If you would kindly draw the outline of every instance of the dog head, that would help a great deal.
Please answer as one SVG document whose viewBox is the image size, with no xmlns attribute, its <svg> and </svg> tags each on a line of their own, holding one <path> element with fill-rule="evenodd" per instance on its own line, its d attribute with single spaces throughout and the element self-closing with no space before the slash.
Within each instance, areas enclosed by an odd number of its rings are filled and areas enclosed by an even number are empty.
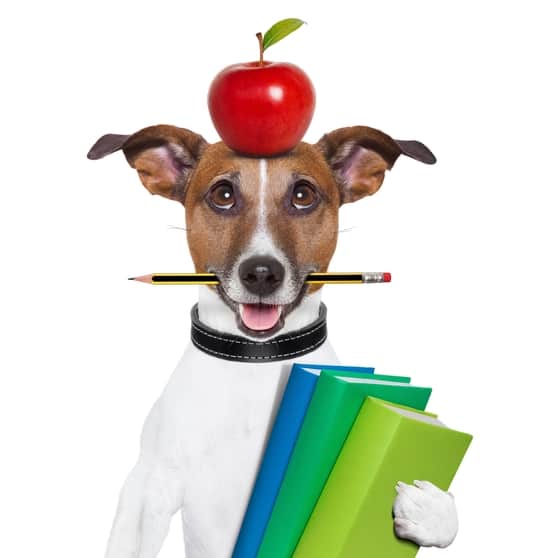
<svg viewBox="0 0 558 558">
<path fill-rule="evenodd" d="M 233 152 L 222 142 L 209 144 L 201 136 L 186 129 L 165 125 L 147 127 L 131 135 L 105 135 L 97 141 L 88 154 L 89 159 L 98 159 L 121 149 L 128 162 L 137 172 L 142 183 L 149 192 L 181 203 L 185 209 L 188 245 L 197 272 L 214 272 L 221 282 L 213 288 L 235 315 L 238 328 L 249 337 L 265 337 L 274 335 L 282 328 L 286 317 L 309 295 L 319 289 L 319 285 L 305 285 L 307 273 L 326 271 L 337 244 L 339 206 L 378 192 L 385 175 L 402 153 L 426 164 L 435 163 L 434 155 L 420 142 L 395 140 L 378 130 L 360 126 L 339 129 L 323 136 L 317 144 L 300 143 L 290 152 L 277 157 L 261 158 L 246 157 Z"/>
</svg>

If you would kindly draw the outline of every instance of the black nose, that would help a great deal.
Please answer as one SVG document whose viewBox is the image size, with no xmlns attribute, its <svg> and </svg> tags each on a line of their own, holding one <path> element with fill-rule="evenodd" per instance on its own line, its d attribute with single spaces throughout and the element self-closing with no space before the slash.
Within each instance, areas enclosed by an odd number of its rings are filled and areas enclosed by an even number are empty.
<svg viewBox="0 0 558 558">
<path fill-rule="evenodd" d="M 281 284 L 284 278 L 285 272 L 284 268 L 280 262 L 270 257 L 252 257 L 242 262 L 239 268 L 239 273 L 242 284 L 252 293 L 262 296 L 268 295 L 274 292 Z"/>
</svg>

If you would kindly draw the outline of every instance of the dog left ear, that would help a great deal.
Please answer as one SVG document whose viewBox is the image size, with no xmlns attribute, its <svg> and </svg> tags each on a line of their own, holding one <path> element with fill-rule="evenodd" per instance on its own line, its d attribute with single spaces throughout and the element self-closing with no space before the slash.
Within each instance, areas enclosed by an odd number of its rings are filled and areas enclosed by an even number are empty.
<svg viewBox="0 0 558 558">
<path fill-rule="evenodd" d="M 129 165 L 137 171 L 141 182 L 150 193 L 160 195 L 179 202 L 184 203 L 185 194 L 189 179 L 208 144 L 202 136 L 186 129 L 168 125 L 158 125 L 145 128 L 131 135 L 109 134 L 102 136 L 93 146 L 87 155 L 88 159 L 97 160 L 119 150 L 123 151 Z"/>
<path fill-rule="evenodd" d="M 316 146 L 323 155 L 333 171 L 339 186 L 341 204 L 356 201 L 367 195 L 371 195 L 378 191 L 383 182 L 386 170 L 391 169 L 398 157 L 403 154 L 426 164 L 434 164 L 437 160 L 430 150 L 422 143 L 412 140 L 395 140 L 386 134 L 378 130 L 363 126 L 355 126 L 335 130 L 323 136 Z"/>
</svg>

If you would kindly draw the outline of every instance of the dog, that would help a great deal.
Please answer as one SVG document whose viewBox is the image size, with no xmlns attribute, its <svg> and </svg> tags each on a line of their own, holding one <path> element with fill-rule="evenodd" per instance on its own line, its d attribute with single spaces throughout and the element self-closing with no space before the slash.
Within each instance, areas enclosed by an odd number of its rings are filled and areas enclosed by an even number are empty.
<svg viewBox="0 0 558 558">
<path fill-rule="evenodd" d="M 396 140 L 378 130 L 364 126 L 341 128 L 325 135 L 315 144 L 301 142 L 287 154 L 266 158 L 246 157 L 232 151 L 222 142 L 210 144 L 191 130 L 159 124 L 128 135 L 107 134 L 98 140 L 87 156 L 96 160 L 121 149 L 147 191 L 184 204 L 187 227 L 187 241 L 197 273 L 216 273 L 220 284 L 199 287 L 199 302 L 192 312 L 192 340 L 143 426 L 140 454 L 122 489 L 105 556 L 109 558 L 155 558 L 165 540 L 172 516 L 181 509 L 187 558 L 225 558 L 231 555 L 268 435 L 293 362 L 339 363 L 324 330 L 320 285 L 305 284 L 307 273 L 326 271 L 337 243 L 339 207 L 378 192 L 386 174 L 401 154 L 431 165 L 436 157 L 421 142 Z M 453 496 L 427 481 L 415 481 L 414 486 L 399 482 L 394 489 L 394 529 L 397 536 L 424 546 L 446 547 L 455 539 L 458 523 Z M 272 352 L 282 346 L 280 355 Z"/>
</svg>

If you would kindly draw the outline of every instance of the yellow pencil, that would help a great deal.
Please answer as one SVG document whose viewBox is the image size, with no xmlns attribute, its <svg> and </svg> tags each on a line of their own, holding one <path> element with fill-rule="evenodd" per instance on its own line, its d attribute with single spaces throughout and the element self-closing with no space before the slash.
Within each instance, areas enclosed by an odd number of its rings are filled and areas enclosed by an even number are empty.
<svg viewBox="0 0 558 558">
<path fill-rule="evenodd" d="M 324 273 L 310 273 L 307 277 L 305 282 L 308 284 L 350 284 L 373 283 L 385 283 L 391 281 L 391 273 L 387 272 L 326 272 Z M 161 285 L 215 285 L 219 284 L 219 279 L 214 273 L 154 273 L 136 277 L 131 277 L 128 279 L 147 283 Z"/>
</svg>

